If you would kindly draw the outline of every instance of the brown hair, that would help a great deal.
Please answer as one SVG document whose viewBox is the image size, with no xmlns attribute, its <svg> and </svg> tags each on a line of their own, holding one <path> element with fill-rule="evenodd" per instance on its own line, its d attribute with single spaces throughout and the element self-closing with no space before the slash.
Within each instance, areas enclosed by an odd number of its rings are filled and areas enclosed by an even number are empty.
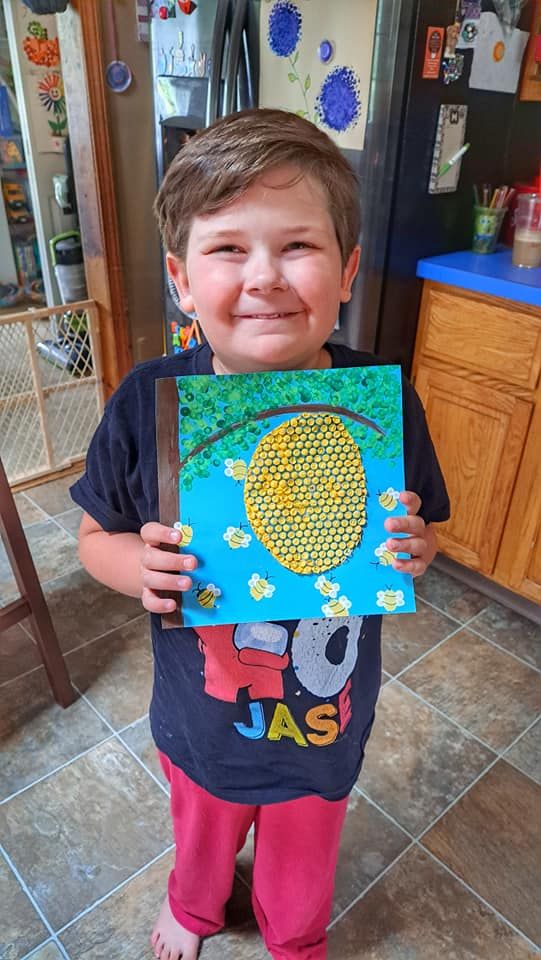
<svg viewBox="0 0 541 960">
<path fill-rule="evenodd" d="M 178 152 L 167 171 L 155 201 L 154 208 L 166 250 L 185 260 L 190 227 L 194 216 L 214 213 L 243 194 L 255 181 L 270 169 L 285 165 L 297 167 L 301 176 L 310 176 L 321 184 L 326 195 L 344 266 L 358 240 L 360 229 L 359 186 L 354 172 L 338 148 L 326 134 L 308 121 L 290 112 L 271 109 L 253 109 L 230 115 L 217 121 L 191 138 Z"/>
</svg>

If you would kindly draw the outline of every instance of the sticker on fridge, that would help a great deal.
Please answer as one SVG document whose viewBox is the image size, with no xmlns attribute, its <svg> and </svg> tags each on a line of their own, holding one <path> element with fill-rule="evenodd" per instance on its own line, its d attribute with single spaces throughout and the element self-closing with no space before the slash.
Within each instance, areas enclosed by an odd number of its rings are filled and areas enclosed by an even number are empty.
<svg viewBox="0 0 541 960">
<path fill-rule="evenodd" d="M 515 94 L 517 89 L 523 56 L 528 39 L 528 32 L 515 29 L 505 32 L 497 16 L 491 12 L 482 13 L 479 23 L 479 31 L 474 52 L 469 82 L 470 88 Z"/>
</svg>

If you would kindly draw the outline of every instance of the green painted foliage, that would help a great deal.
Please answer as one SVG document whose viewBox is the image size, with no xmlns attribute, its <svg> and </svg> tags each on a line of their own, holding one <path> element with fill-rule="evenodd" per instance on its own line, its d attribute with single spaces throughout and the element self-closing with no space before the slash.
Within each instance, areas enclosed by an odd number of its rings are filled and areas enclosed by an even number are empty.
<svg viewBox="0 0 541 960">
<path fill-rule="evenodd" d="M 340 368 L 330 371 L 295 371 L 261 375 L 235 375 L 212 378 L 207 377 L 177 378 L 179 401 L 179 449 L 181 460 L 195 447 L 204 442 L 217 431 L 238 422 L 249 421 L 193 456 L 183 469 L 183 485 L 189 490 L 196 478 L 208 477 L 212 466 L 220 464 L 227 458 L 246 458 L 248 448 L 271 428 L 270 420 L 248 420 L 263 410 L 295 404 L 325 403 L 347 408 L 375 422 L 384 432 L 383 436 L 371 428 L 343 416 L 344 422 L 361 451 L 369 451 L 376 458 L 394 461 L 402 455 L 402 420 L 393 413 L 398 408 L 401 385 L 400 370 L 396 367 Z"/>
</svg>

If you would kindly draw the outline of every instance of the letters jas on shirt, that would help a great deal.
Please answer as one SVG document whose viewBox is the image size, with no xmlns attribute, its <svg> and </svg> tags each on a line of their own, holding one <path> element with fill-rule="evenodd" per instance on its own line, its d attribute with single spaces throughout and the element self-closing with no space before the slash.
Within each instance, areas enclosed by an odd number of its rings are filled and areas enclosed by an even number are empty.
<svg viewBox="0 0 541 960">
<path fill-rule="evenodd" d="M 351 718 L 350 678 L 356 664 L 364 617 L 342 617 L 323 620 L 302 620 L 298 622 L 290 643 L 287 629 L 279 624 L 266 622 L 198 628 L 199 648 L 204 657 L 205 693 L 224 702 L 236 703 L 239 691 L 245 689 L 250 700 L 246 722 L 233 722 L 237 732 L 246 739 L 293 740 L 299 747 L 331 745 L 344 732 Z M 293 669 L 298 685 L 321 701 L 299 716 L 292 706 L 284 702 L 284 671 Z M 337 650 L 337 640 L 342 657 L 329 656 L 329 649 Z M 276 700 L 276 704 L 267 705 L 264 710 L 263 700 Z"/>
</svg>

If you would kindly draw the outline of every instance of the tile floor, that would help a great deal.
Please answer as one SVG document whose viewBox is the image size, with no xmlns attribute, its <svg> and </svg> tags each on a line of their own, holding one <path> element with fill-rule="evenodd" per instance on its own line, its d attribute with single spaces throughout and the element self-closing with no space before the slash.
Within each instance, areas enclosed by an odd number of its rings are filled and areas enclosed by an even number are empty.
<svg viewBox="0 0 541 960">
<path fill-rule="evenodd" d="M 539 907 L 541 756 L 539 732 L 541 628 L 434 568 L 417 585 L 419 614 L 387 617 L 384 632 L 384 684 L 364 769 L 351 796 L 339 863 L 328 960 L 525 960 L 541 954 L 541 911 Z M 2 742 L 0 826 L 0 960 L 80 960 L 151 960 L 147 942 L 150 925 L 161 901 L 172 856 L 167 792 L 151 746 L 146 713 L 151 685 L 151 658 L 146 618 L 136 601 L 116 595 L 91 580 L 79 566 L 75 538 L 79 515 L 68 497 L 69 480 L 61 480 L 18 494 L 17 501 L 79 700 L 65 712 L 54 704 L 26 623 L 0 636 L 0 734 Z M 241 852 L 226 932 L 204 943 L 201 960 L 263 960 L 265 954 L 249 907 L 250 843 Z M 0 551 L 0 604 L 16 594 L 5 556 Z"/>
</svg>

